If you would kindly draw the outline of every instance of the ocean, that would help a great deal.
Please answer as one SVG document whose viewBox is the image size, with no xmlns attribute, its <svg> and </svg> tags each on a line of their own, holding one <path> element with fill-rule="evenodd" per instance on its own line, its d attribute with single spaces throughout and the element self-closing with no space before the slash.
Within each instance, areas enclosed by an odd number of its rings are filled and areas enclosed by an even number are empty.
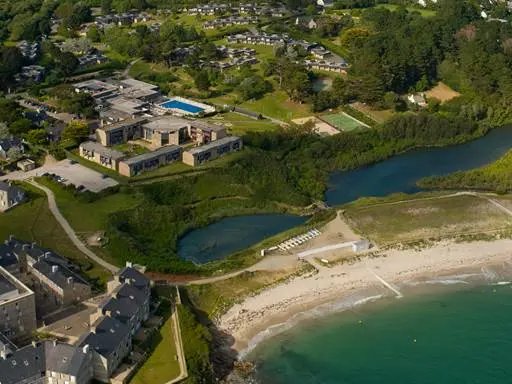
<svg viewBox="0 0 512 384">
<path fill-rule="evenodd" d="M 510 275 L 510 267 L 490 267 L 429 280 L 409 281 L 399 287 L 405 297 L 398 299 L 384 292 L 366 292 L 368 300 L 356 295 L 305 314 L 298 324 L 261 342 L 248 354 L 247 359 L 256 362 L 256 381 L 263 384 L 332 384 L 413 383 L 418 384 L 447 383 L 512 383 L 512 286 L 504 280 Z"/>
</svg>

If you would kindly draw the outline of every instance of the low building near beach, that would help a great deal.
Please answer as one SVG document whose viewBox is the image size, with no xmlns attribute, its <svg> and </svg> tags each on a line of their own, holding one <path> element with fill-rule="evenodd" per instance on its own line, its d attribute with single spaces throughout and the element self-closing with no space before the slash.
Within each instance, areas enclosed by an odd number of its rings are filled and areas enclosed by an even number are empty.
<svg viewBox="0 0 512 384">
<path fill-rule="evenodd" d="M 368 240 L 362 239 L 364 240 L 355 241 L 352 245 L 352 250 L 356 253 L 369 250 L 371 248 L 371 244 Z"/>
</svg>

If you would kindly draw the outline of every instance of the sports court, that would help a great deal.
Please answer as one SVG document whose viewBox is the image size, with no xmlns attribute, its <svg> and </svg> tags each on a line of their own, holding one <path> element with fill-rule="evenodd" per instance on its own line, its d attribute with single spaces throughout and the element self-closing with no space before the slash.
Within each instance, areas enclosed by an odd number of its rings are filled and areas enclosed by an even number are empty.
<svg viewBox="0 0 512 384">
<path fill-rule="evenodd" d="M 339 112 L 341 113 L 322 115 L 321 118 L 335 127 L 341 130 L 346 132 L 351 131 L 355 129 L 364 127 L 368 127 L 367 125 L 357 120 L 344 112 Z"/>
</svg>

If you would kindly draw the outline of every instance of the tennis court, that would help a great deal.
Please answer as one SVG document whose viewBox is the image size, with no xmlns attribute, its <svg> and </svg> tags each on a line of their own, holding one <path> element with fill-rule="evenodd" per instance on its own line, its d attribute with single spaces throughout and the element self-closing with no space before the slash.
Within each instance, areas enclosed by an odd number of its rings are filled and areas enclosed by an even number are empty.
<svg viewBox="0 0 512 384">
<path fill-rule="evenodd" d="M 321 118 L 329 123 L 338 129 L 348 132 L 358 128 L 367 127 L 364 123 L 358 121 L 347 114 L 342 112 L 336 114 L 332 114 L 322 115 Z"/>
</svg>

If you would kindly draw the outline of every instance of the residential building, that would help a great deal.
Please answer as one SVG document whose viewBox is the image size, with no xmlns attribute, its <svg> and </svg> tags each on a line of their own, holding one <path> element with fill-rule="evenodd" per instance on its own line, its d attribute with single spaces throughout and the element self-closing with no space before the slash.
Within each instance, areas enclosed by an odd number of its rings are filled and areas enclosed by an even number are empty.
<svg viewBox="0 0 512 384">
<path fill-rule="evenodd" d="M 77 273 L 69 268 L 66 260 L 52 253 L 34 246 L 27 250 L 27 268 L 34 281 L 34 288 L 39 298 L 44 299 L 46 307 L 66 307 L 73 304 L 79 303 L 90 298 L 92 294 L 90 284 L 86 281 Z"/>
<path fill-rule="evenodd" d="M 36 321 L 36 309 L 34 292 L 31 290 L 19 280 L 2 267 L 0 267 L 0 333 L 13 340 L 20 340 L 31 336 L 32 332 L 37 328 Z"/>
<path fill-rule="evenodd" d="M 181 154 L 182 150 L 180 146 L 170 145 L 171 146 L 166 146 L 152 152 L 143 154 L 129 158 L 124 159 L 119 162 L 119 172 L 120 174 L 128 177 L 135 176 L 141 173 L 153 170 L 163 165 L 165 165 L 181 159 Z"/>
<path fill-rule="evenodd" d="M 108 125 L 104 125 L 101 127 L 96 129 L 96 136 L 99 143 L 104 146 L 112 146 L 124 143 L 130 140 L 140 138 L 142 134 L 142 125 L 148 121 L 147 118 L 142 118 L 138 118 L 120 121 L 120 122 Z"/>
<path fill-rule="evenodd" d="M 18 138 L 10 137 L 12 138 L 0 139 L 0 158 L 6 159 L 9 160 L 9 151 L 12 149 L 17 151 L 21 154 L 25 153 L 24 152 L 24 147 L 21 141 L 22 140 L 16 139 Z"/>
<path fill-rule="evenodd" d="M 36 168 L 36 164 L 33 160 L 29 159 L 24 159 L 17 162 L 17 167 L 24 172 L 27 172 Z"/>
<path fill-rule="evenodd" d="M 0 267 L 4 268 L 8 272 L 20 280 L 22 270 L 23 260 L 19 258 L 15 250 L 15 244 L 7 239 L 5 242 L 0 244 Z"/>
<path fill-rule="evenodd" d="M 34 60 L 37 56 L 39 52 L 39 43 L 35 41 L 31 42 L 29 42 L 25 40 L 18 42 L 16 45 L 19 50 L 24 58 L 30 60 Z"/>
<path fill-rule="evenodd" d="M 16 186 L 9 183 L 0 182 L 0 212 L 3 212 L 19 204 L 25 200 L 26 196 L 25 192 L 20 188 Z"/>
<path fill-rule="evenodd" d="M 26 80 L 30 80 L 34 82 L 41 82 L 43 79 L 45 72 L 45 68 L 41 66 L 37 65 L 31 65 L 29 66 L 24 66 L 21 68 L 21 72 L 15 76 L 16 80 L 20 82 L 22 82 Z"/>
<path fill-rule="evenodd" d="M 235 136 L 228 136 L 215 141 L 213 141 L 208 144 L 191 149 L 183 153 L 183 163 L 193 166 L 196 166 L 208 161 L 213 160 L 227 153 L 242 150 L 242 138 Z"/>
<path fill-rule="evenodd" d="M 194 141 L 199 144 L 206 144 L 210 142 L 218 140 L 227 136 L 226 127 L 213 125 L 201 122 L 196 120 L 193 123 L 189 125 L 189 129 L 188 136 Z"/>
<path fill-rule="evenodd" d="M 0 384 L 46 384 L 45 367 L 45 342 L 39 343 L 34 343 L 18 350 L 7 350 L 3 347 L 0 351 Z"/>
<path fill-rule="evenodd" d="M 119 89 L 121 95 L 127 98 L 136 99 L 147 102 L 152 102 L 161 97 L 161 93 L 158 86 L 153 84 L 130 78 L 120 81 Z"/>
<path fill-rule="evenodd" d="M 45 347 L 45 374 L 48 384 L 88 384 L 91 380 L 93 376 L 93 356 L 88 345 L 85 345 L 80 348 L 75 347 L 68 344 L 58 342 L 56 341 L 46 341 L 44 345 Z"/>
<path fill-rule="evenodd" d="M 73 84 L 73 87 L 77 93 L 86 93 L 90 94 L 93 98 L 97 99 L 101 99 L 113 95 L 118 90 L 117 86 L 111 83 L 93 79 Z"/>
<path fill-rule="evenodd" d="M 427 106 L 427 103 L 425 98 L 423 94 L 409 94 L 408 97 L 408 101 L 411 103 L 423 108 Z"/>
<path fill-rule="evenodd" d="M 171 116 L 162 116 L 145 123 L 142 127 L 142 139 L 152 143 L 153 148 L 159 148 L 163 146 L 171 144 L 174 145 L 179 145 L 188 140 L 188 134 L 190 125 L 192 121 L 177 117 Z"/>
<path fill-rule="evenodd" d="M 104 119 L 113 117 L 117 121 L 137 118 L 149 112 L 149 104 L 148 102 L 122 96 L 117 96 L 119 97 L 110 98 L 103 101 L 101 110 L 100 111 L 100 117 Z"/>
<path fill-rule="evenodd" d="M 259 19 L 255 16 L 239 17 L 234 16 L 230 17 L 219 18 L 212 20 L 207 21 L 203 23 L 203 28 L 207 29 L 211 29 L 220 28 L 236 25 L 246 25 L 252 23 L 258 23 Z"/>
<path fill-rule="evenodd" d="M 125 155 L 121 152 L 111 148 L 103 146 L 99 143 L 91 141 L 87 141 L 80 144 L 79 149 L 79 153 L 81 157 L 99 164 L 110 169 L 117 170 L 119 162 Z"/>
<path fill-rule="evenodd" d="M 297 17 L 295 21 L 295 25 L 300 26 L 302 26 L 311 30 L 312 29 L 316 29 L 318 26 L 317 22 L 312 18 L 310 17 Z"/>
</svg>

